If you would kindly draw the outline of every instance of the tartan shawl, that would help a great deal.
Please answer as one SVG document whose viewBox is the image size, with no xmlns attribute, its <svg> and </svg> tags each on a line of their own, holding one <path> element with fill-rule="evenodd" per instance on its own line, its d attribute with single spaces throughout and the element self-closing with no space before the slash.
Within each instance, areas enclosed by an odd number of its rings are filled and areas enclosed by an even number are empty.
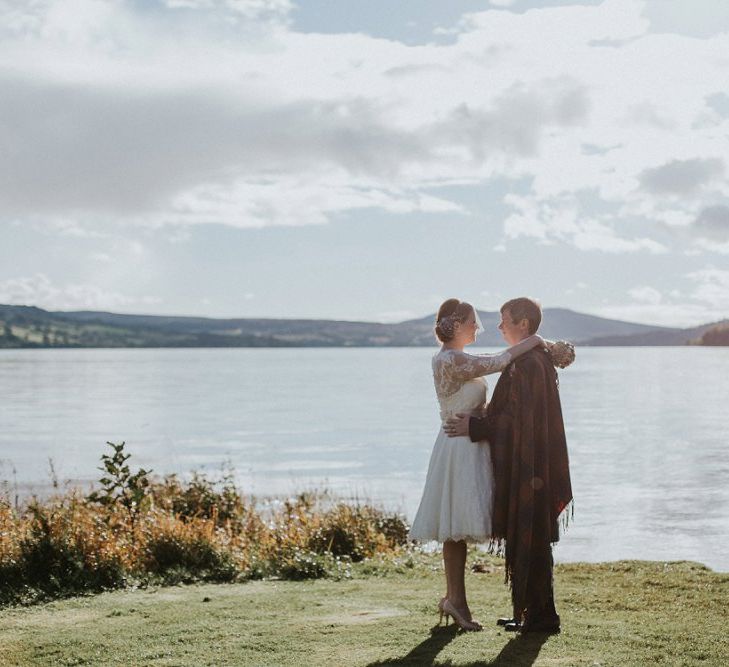
<svg viewBox="0 0 729 667">
<path fill-rule="evenodd" d="M 487 431 L 494 470 L 495 486 L 492 524 L 494 548 L 503 549 L 506 562 L 506 582 L 511 581 L 515 609 L 524 609 L 532 549 L 559 540 L 558 518 L 572 501 L 572 494 L 567 447 L 558 388 L 558 377 L 548 352 L 541 348 L 537 348 L 516 359 L 502 374 L 492 396 L 483 425 Z M 569 515 L 566 511 L 562 519 L 565 525 Z"/>
</svg>

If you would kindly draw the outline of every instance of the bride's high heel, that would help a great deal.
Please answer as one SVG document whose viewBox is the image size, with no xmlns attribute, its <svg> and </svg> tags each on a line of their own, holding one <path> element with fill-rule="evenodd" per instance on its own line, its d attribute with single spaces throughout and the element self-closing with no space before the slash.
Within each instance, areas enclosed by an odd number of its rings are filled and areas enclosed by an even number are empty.
<svg viewBox="0 0 729 667">
<path fill-rule="evenodd" d="M 438 625 L 441 625 L 443 620 L 444 614 L 446 619 L 445 625 L 447 628 L 450 615 L 444 610 L 444 603 L 447 599 L 446 597 L 442 597 L 438 603 L 438 609 L 440 614 L 439 619 Z"/>
<path fill-rule="evenodd" d="M 438 606 L 441 612 L 441 619 L 444 614 L 446 615 L 446 624 L 447 626 L 448 617 L 451 616 L 456 624 L 464 631 L 478 631 L 482 630 L 482 626 L 478 623 L 466 620 L 447 598 L 443 598 Z"/>
</svg>

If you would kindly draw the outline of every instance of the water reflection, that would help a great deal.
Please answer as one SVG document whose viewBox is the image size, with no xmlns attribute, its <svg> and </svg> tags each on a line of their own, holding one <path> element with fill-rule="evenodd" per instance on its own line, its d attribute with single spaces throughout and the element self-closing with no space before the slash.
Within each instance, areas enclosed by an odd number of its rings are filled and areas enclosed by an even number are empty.
<svg viewBox="0 0 729 667">
<path fill-rule="evenodd" d="M 372 498 L 414 514 L 438 423 L 428 349 L 339 350 L 70 350 L 0 351 L 0 389 L 4 398 L 0 419 L 0 478 L 11 478 L 11 461 L 21 482 L 40 484 L 47 480 L 47 457 L 52 457 L 61 478 L 92 479 L 105 440 L 126 440 L 137 464 L 163 472 L 185 473 L 192 468 L 218 469 L 227 460 L 234 466 L 245 489 L 260 495 L 324 486 L 341 493 Z M 622 558 L 694 559 L 729 571 L 729 457 L 725 433 L 729 433 L 729 413 L 724 406 L 729 374 L 729 351 L 722 349 L 678 348 L 579 349 L 577 363 L 560 375 L 576 501 L 575 521 L 555 553 L 560 560 L 600 560 Z"/>
</svg>

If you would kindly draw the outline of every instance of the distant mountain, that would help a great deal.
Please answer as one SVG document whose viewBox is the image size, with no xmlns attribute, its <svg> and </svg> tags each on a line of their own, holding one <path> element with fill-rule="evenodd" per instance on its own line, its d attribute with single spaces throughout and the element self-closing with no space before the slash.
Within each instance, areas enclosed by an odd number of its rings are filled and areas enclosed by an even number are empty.
<svg viewBox="0 0 729 667">
<path fill-rule="evenodd" d="M 613 336 L 617 337 L 633 335 L 649 334 L 653 332 L 673 332 L 681 330 L 626 322 L 579 313 L 568 309 L 556 308 L 548 308 L 543 311 L 543 321 L 539 332 L 547 338 L 554 339 L 560 338 L 583 344 L 599 337 Z M 398 327 L 413 334 L 412 345 L 431 345 L 433 341 L 433 330 L 435 314 L 389 326 Z M 490 347 L 503 345 L 503 340 L 497 327 L 500 320 L 500 312 L 478 311 L 485 330 L 477 337 L 477 344 Z"/>
<path fill-rule="evenodd" d="M 240 318 L 231 319 L 119 314 L 93 311 L 53 312 L 30 306 L 0 305 L 0 348 L 40 347 L 341 347 L 434 346 L 433 324 L 435 315 L 393 324 L 326 320 L 250 319 Z M 545 309 L 541 333 L 549 339 L 563 338 L 581 345 L 683 345 L 698 341 L 712 325 L 685 329 L 651 326 L 592 316 L 561 308 Z M 478 311 L 485 329 L 478 338 L 478 344 L 489 347 L 504 345 L 497 327 L 500 317 L 498 312 Z"/>
<path fill-rule="evenodd" d="M 599 336 L 585 342 L 585 344 L 595 346 L 666 346 L 689 345 L 725 345 L 729 343 L 711 342 L 705 342 L 709 340 L 713 340 L 710 334 L 707 340 L 706 333 L 714 329 L 720 329 L 729 325 L 729 319 L 722 322 L 706 324 L 697 327 L 682 329 L 656 329 L 646 332 L 624 335 L 617 335 Z"/>
</svg>

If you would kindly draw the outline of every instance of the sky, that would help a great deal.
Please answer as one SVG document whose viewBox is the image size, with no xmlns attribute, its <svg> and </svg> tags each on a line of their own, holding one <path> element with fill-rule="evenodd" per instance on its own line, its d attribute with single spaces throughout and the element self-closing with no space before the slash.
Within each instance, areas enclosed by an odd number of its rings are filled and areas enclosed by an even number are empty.
<svg viewBox="0 0 729 667">
<path fill-rule="evenodd" d="M 479 0 L 22 0 L 0 0 L 0 303 L 27 304 L 49 309 L 231 317 L 324 318 L 396 322 L 433 313 L 443 299 L 454 296 L 491 311 L 513 296 L 534 295 L 545 305 L 649 324 L 692 326 L 729 317 L 729 16 L 726 0 Z"/>
</svg>

